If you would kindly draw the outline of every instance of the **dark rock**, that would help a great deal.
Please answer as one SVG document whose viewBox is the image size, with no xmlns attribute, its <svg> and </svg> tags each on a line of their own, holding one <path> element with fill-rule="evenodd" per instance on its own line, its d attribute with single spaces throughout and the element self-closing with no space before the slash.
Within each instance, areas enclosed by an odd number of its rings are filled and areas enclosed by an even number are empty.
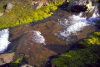
<svg viewBox="0 0 100 67">
<path fill-rule="evenodd" d="M 74 12 L 83 12 L 87 10 L 90 10 L 92 8 L 93 4 L 94 1 L 90 0 L 72 0 L 69 5 L 68 8 L 69 9 L 73 11 Z"/>
</svg>

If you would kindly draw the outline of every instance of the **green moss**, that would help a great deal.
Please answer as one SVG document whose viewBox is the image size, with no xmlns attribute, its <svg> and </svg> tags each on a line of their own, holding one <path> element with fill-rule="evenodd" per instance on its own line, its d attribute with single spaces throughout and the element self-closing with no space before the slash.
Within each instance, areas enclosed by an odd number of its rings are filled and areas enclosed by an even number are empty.
<svg viewBox="0 0 100 67">
<path fill-rule="evenodd" d="M 52 63 L 58 67 L 95 67 L 100 66 L 99 64 L 100 56 L 100 52 L 99 54 L 100 50 L 100 46 L 94 46 L 92 47 L 91 47 L 83 49 L 72 51 L 66 54 L 63 54 L 61 55 L 57 58 L 53 59 Z"/>
<path fill-rule="evenodd" d="M 100 45 L 100 32 L 94 32 L 93 34 L 88 37 L 90 38 L 84 39 L 85 40 L 79 43 L 87 47 L 89 46 L 96 45 Z"/>
<path fill-rule="evenodd" d="M 5 28 L 17 26 L 21 24 L 28 24 L 32 22 L 36 22 L 40 20 L 44 20 L 42 19 L 47 18 L 53 14 L 50 13 L 54 11 L 59 7 L 57 6 L 61 5 L 61 3 L 57 4 L 50 4 L 50 6 L 44 6 L 41 8 L 37 10 L 32 10 L 30 7 L 30 6 L 25 5 L 27 6 L 23 5 L 17 5 L 10 11 L 8 12 L 10 13 L 7 13 L 2 16 L 0 16 L 0 28 Z M 23 7 L 24 6 L 26 7 Z"/>
<path fill-rule="evenodd" d="M 10 64 L 9 66 L 12 67 L 18 67 L 21 63 L 24 57 L 24 55 L 20 55 L 18 58 L 11 63 Z"/>
</svg>

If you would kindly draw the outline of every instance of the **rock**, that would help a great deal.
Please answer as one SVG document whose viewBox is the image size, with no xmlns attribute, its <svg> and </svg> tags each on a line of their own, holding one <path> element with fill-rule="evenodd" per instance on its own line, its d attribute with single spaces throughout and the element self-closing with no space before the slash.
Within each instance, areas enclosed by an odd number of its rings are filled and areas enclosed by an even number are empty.
<svg viewBox="0 0 100 67">
<path fill-rule="evenodd" d="M 10 36 L 10 41 L 12 41 L 12 45 L 18 44 L 17 45 L 17 46 L 15 50 L 14 50 L 16 54 L 15 56 L 17 60 L 19 54 L 25 54 L 25 57 L 28 63 L 33 66 L 34 65 L 38 66 L 39 67 L 43 66 L 41 65 L 45 65 L 45 64 L 49 59 L 49 57 L 56 55 L 59 53 L 61 53 L 66 51 L 70 48 L 69 47 L 66 42 L 62 40 L 55 36 L 55 33 L 59 31 L 61 28 L 59 24 L 60 23 L 58 23 L 54 21 L 50 21 L 40 24 L 38 24 L 34 26 L 30 25 L 21 26 L 16 28 L 11 29 L 10 31 L 11 37 Z M 33 40 L 31 39 L 34 39 L 35 36 L 33 36 L 34 32 L 31 31 L 40 31 L 42 36 L 45 38 L 45 44 L 40 43 L 36 42 Z M 10 47 L 11 49 L 11 46 Z"/>
<path fill-rule="evenodd" d="M 7 3 L 5 11 L 7 14 L 15 5 L 11 3 Z"/>
<path fill-rule="evenodd" d="M 19 66 L 22 67 L 34 67 L 28 64 L 24 64 L 24 65 Z"/>
<path fill-rule="evenodd" d="M 87 35 L 88 35 L 95 31 L 96 30 L 94 26 L 86 26 L 83 30 L 77 33 L 77 39 L 80 40 L 87 37 Z"/>
<path fill-rule="evenodd" d="M 12 3 L 7 3 L 6 10 L 11 10 L 14 6 Z"/>
<path fill-rule="evenodd" d="M 0 13 L 0 17 L 1 16 L 5 13 Z"/>
<path fill-rule="evenodd" d="M 91 0 L 71 0 L 71 1 L 68 8 L 71 9 L 73 9 L 76 5 L 79 6 L 84 6 L 80 8 L 80 9 L 84 10 L 83 9 L 87 7 L 87 11 L 88 10 L 90 10 L 91 9 L 93 5 L 93 1 Z M 75 10 L 79 10 L 79 8 L 80 7 L 76 7 Z M 86 9 L 85 9 L 85 10 L 86 10 Z"/>
<path fill-rule="evenodd" d="M 4 65 L 4 64 L 12 62 L 14 57 L 15 53 L 9 53 L 5 54 L 0 54 L 0 65 Z"/>
<path fill-rule="evenodd" d="M 49 6 L 49 4 L 47 0 L 41 0 L 39 1 L 35 1 L 37 2 L 33 1 L 32 4 L 32 9 L 35 10 L 40 8 L 45 5 L 45 6 Z"/>
<path fill-rule="evenodd" d="M 43 48 L 43 44 L 35 42 L 33 39 L 34 35 L 33 36 L 34 32 L 32 31 L 28 31 L 30 32 L 25 33 L 21 39 L 20 38 L 18 46 L 15 52 L 15 54 L 16 56 L 14 57 L 19 58 L 20 53 L 21 54 L 24 54 L 25 55 L 24 59 L 25 58 L 29 64 L 33 66 L 36 65 L 38 67 L 40 67 L 46 63 L 47 60 L 48 62 L 49 57 L 57 54 L 51 50 L 48 49 L 44 47 Z"/>
</svg>

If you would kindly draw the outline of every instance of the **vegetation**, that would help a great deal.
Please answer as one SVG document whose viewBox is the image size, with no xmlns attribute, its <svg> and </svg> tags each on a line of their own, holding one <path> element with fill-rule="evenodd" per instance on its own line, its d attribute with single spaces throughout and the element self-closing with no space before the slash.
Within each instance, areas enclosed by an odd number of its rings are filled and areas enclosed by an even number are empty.
<svg viewBox="0 0 100 67">
<path fill-rule="evenodd" d="M 60 55 L 59 57 L 52 60 L 52 62 L 55 66 L 60 67 L 100 67 L 100 63 L 99 65 L 100 61 L 100 32 L 94 32 L 90 37 L 86 39 L 82 42 L 80 43 L 86 46 L 86 48 L 82 49 L 75 50 L 65 54 Z"/>
<path fill-rule="evenodd" d="M 100 45 L 100 32 L 95 32 L 90 36 L 88 37 L 90 38 L 84 39 L 84 40 L 80 42 L 80 44 L 85 46 L 86 47 L 92 46 L 95 45 Z"/>
<path fill-rule="evenodd" d="M 100 46 L 93 46 L 95 47 L 91 47 L 83 49 L 73 51 L 66 54 L 63 54 L 59 56 L 59 57 L 54 59 L 53 62 L 53 64 L 57 66 L 58 67 L 100 67 L 100 63 L 99 65 L 100 59 L 100 52 L 99 54 L 100 50 Z"/>
<path fill-rule="evenodd" d="M 47 18 L 53 14 L 51 12 L 55 11 L 58 7 L 58 6 L 62 4 L 62 2 L 60 2 L 56 4 L 51 3 L 50 6 L 44 6 L 41 8 L 37 10 L 31 10 L 33 9 L 29 7 L 32 7 L 27 5 L 21 4 L 22 5 L 16 4 L 15 6 L 12 10 L 7 13 L 6 13 L 2 16 L 0 16 L 0 28 L 5 28 L 17 26 L 21 24 L 29 24 L 31 22 L 36 22 L 40 20 L 44 20 L 42 19 Z M 0 12 L 3 12 L 4 10 L 3 6 L 5 5 L 0 3 L 1 7 L 0 5 Z"/>
<path fill-rule="evenodd" d="M 19 67 L 19 66 L 21 63 L 24 57 L 24 55 L 20 55 L 16 60 L 11 63 L 10 63 L 9 67 Z"/>
</svg>

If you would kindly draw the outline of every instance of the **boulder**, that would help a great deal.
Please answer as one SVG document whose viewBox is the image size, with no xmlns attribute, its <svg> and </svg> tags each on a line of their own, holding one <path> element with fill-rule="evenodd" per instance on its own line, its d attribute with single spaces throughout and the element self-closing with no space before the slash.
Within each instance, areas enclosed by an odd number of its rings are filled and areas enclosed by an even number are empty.
<svg viewBox="0 0 100 67">
<path fill-rule="evenodd" d="M 0 65 L 2 65 L 12 62 L 14 57 L 15 53 L 8 53 L 6 54 L 0 54 Z"/>
<path fill-rule="evenodd" d="M 11 3 L 7 3 L 5 10 L 6 13 L 8 13 L 15 5 Z"/>
</svg>

